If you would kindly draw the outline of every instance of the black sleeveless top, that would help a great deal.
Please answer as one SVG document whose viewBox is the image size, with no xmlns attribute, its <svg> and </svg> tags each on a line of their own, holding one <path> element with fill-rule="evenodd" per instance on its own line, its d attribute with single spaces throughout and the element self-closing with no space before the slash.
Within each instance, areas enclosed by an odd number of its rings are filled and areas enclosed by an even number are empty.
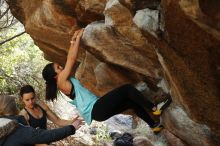
<svg viewBox="0 0 220 146">
<path fill-rule="evenodd" d="M 31 127 L 35 128 L 46 129 L 47 129 L 47 116 L 46 112 L 43 108 L 36 104 L 41 110 L 43 112 L 43 116 L 41 118 L 37 119 L 30 114 L 26 108 L 24 108 L 28 114 L 29 116 L 29 120 L 28 121 Z"/>
</svg>

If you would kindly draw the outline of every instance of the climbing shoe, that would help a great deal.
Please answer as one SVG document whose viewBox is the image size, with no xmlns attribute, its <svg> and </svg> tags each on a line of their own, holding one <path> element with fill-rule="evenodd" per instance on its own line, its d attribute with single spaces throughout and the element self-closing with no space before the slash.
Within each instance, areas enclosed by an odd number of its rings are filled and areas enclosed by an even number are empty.
<svg viewBox="0 0 220 146">
<path fill-rule="evenodd" d="M 172 101 L 171 96 L 168 94 L 166 94 L 162 96 L 166 96 L 168 98 L 166 100 L 158 104 L 157 107 L 156 111 L 153 111 L 152 114 L 156 116 L 160 116 L 162 114 L 163 110 L 169 106 Z"/>
<path fill-rule="evenodd" d="M 156 116 L 160 116 L 162 112 L 162 110 L 158 109 L 157 110 L 152 112 L 152 114 Z"/>
<path fill-rule="evenodd" d="M 158 124 L 158 125 L 152 128 L 151 128 L 154 133 L 157 134 L 163 129 L 163 126 L 160 124 Z"/>
</svg>

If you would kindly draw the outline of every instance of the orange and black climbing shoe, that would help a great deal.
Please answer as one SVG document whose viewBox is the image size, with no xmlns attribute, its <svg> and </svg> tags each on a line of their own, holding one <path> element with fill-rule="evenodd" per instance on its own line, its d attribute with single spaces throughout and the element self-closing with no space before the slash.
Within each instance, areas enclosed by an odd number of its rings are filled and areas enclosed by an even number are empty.
<svg viewBox="0 0 220 146">
<path fill-rule="evenodd" d="M 165 97 L 166 95 L 167 99 L 161 103 L 157 105 L 157 109 L 156 110 L 151 113 L 156 116 L 160 116 L 164 110 L 164 109 L 168 107 L 172 101 L 172 99 L 170 95 L 169 94 L 165 94 Z"/>
<path fill-rule="evenodd" d="M 156 126 L 151 128 L 155 135 L 156 134 L 157 134 L 164 128 L 163 125 L 159 124 Z"/>
<path fill-rule="evenodd" d="M 159 116 L 160 116 L 162 112 L 163 111 L 157 108 L 156 111 L 151 112 L 154 114 L 152 115 Z"/>
</svg>

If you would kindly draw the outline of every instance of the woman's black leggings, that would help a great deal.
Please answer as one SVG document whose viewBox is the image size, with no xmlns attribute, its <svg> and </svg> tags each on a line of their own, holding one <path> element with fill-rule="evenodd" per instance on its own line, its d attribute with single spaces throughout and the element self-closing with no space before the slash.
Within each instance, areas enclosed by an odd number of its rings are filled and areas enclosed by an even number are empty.
<svg viewBox="0 0 220 146">
<path fill-rule="evenodd" d="M 97 100 L 97 101 L 94 105 L 92 112 L 92 119 L 96 120 L 97 121 L 102 121 L 107 120 L 107 119 L 128 109 L 133 109 L 137 115 L 139 117 L 145 121 L 151 128 L 155 124 L 154 120 L 150 117 L 147 111 L 152 111 L 152 109 L 155 105 L 145 98 L 140 91 L 139 91 L 131 85 L 127 84 L 113 90 Z"/>
</svg>

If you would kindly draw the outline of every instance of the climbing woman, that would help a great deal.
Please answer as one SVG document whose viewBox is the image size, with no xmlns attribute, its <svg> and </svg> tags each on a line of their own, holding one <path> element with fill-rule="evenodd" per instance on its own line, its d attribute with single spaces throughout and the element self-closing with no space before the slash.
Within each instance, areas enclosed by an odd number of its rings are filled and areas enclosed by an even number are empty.
<svg viewBox="0 0 220 146">
<path fill-rule="evenodd" d="M 99 98 L 92 93 L 87 89 L 82 86 L 79 81 L 70 75 L 73 67 L 76 61 L 78 51 L 82 34 L 84 29 L 81 29 L 75 32 L 70 43 L 71 43 L 68 54 L 66 63 L 64 68 L 56 63 L 50 63 L 46 65 L 42 72 L 42 75 L 46 82 L 46 100 L 53 100 L 57 98 L 57 90 L 59 90 L 66 95 L 71 99 L 72 99 L 71 103 L 75 105 L 78 110 L 80 114 L 89 125 L 93 120 L 100 121 L 108 120 L 107 119 L 128 109 L 133 109 L 137 115 L 139 117 L 145 121 L 152 129 L 155 132 L 159 132 L 161 129 L 161 125 L 153 120 L 148 113 L 149 109 L 154 115 L 160 115 L 161 111 L 155 105 L 149 101 L 135 88 L 132 85 L 128 84 L 119 87 L 109 92 L 102 97 Z"/>
</svg>

